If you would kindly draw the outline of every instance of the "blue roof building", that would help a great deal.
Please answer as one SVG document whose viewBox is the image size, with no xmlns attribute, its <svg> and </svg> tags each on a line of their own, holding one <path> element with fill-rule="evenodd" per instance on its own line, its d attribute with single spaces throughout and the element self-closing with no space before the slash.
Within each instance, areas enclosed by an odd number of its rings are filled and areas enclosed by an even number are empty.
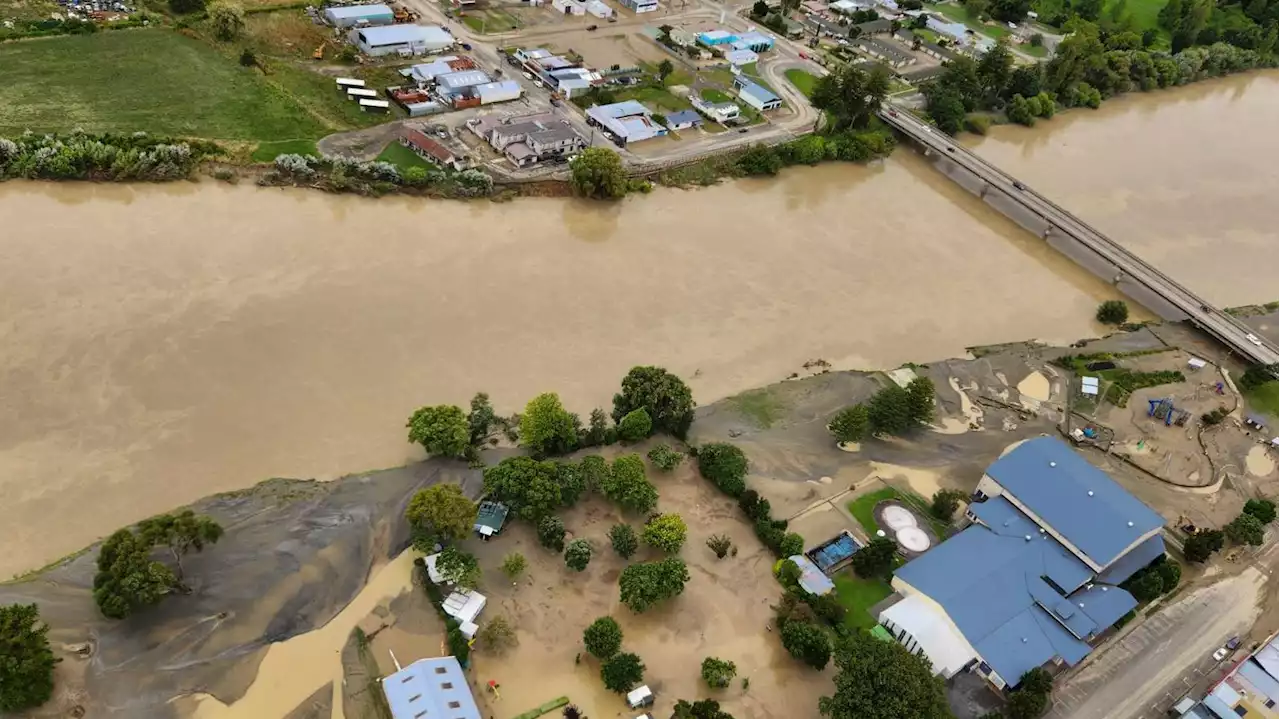
<svg viewBox="0 0 1280 719">
<path fill-rule="evenodd" d="M 725 44 L 731 44 L 739 38 L 734 34 L 723 30 L 713 30 L 697 34 L 697 41 L 702 44 L 709 47 Z"/>
<path fill-rule="evenodd" d="M 741 49 L 750 50 L 758 53 L 770 50 L 774 47 L 774 38 L 759 32 L 749 32 L 738 36 L 730 42 L 735 49 Z"/>
<path fill-rule="evenodd" d="M 481 715 L 458 660 L 452 656 L 421 659 L 381 680 L 394 719 L 481 719 Z"/>
<path fill-rule="evenodd" d="M 782 106 L 782 101 L 777 95 L 743 75 L 739 74 L 734 79 L 734 85 L 738 90 L 738 96 L 744 103 L 753 107 L 760 112 L 777 109 Z"/>
<path fill-rule="evenodd" d="M 1065 445 L 1048 437 L 1024 442 L 990 466 L 981 481 L 966 515 L 975 524 L 898 569 L 892 583 L 903 600 L 884 609 L 879 618 L 899 642 L 929 658 L 936 671 L 948 677 L 962 669 L 971 669 L 1001 688 L 1016 686 L 1026 672 L 1049 663 L 1077 664 L 1091 651 L 1090 642 L 1138 605 L 1134 597 L 1117 585 L 1164 554 L 1160 517 Z"/>
</svg>

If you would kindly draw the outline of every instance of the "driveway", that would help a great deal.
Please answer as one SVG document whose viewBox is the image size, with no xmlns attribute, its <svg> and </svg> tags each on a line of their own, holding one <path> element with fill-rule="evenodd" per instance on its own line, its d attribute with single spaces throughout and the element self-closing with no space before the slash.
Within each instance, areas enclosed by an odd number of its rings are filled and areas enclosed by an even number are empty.
<svg viewBox="0 0 1280 719">
<path fill-rule="evenodd" d="M 1161 716 L 1171 703 L 1188 691 L 1185 674 L 1200 669 L 1205 659 L 1232 636 L 1245 634 L 1260 613 L 1267 576 L 1254 565 L 1239 574 L 1176 598 L 1173 603 L 1148 618 L 1103 651 L 1091 657 L 1084 666 L 1059 683 L 1054 692 L 1053 709 L 1045 716 L 1055 719 L 1150 719 Z"/>
</svg>

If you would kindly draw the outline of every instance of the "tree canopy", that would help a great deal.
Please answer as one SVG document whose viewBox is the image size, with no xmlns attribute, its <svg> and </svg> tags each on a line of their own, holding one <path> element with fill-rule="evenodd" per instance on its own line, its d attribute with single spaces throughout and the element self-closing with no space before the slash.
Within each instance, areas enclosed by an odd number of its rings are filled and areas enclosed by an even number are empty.
<svg viewBox="0 0 1280 719">
<path fill-rule="evenodd" d="M 467 419 L 469 435 L 469 440 L 472 445 L 480 445 L 489 436 L 491 429 L 497 418 L 487 393 L 480 392 L 475 395 L 471 401 Z"/>
<path fill-rule="evenodd" d="M 833 436 L 840 442 L 857 442 L 862 440 L 866 434 L 869 425 L 867 408 L 862 403 L 846 408 L 837 413 L 828 426 Z"/>
<path fill-rule="evenodd" d="M 406 425 L 409 430 L 408 437 L 410 442 L 421 444 L 429 454 L 451 457 L 462 457 L 470 444 L 470 428 L 467 418 L 459 407 L 452 405 L 423 406 L 415 411 Z"/>
<path fill-rule="evenodd" d="M 473 531 L 477 515 L 477 505 L 469 498 L 465 496 L 459 486 L 452 484 L 436 484 L 418 491 L 410 499 L 405 515 L 410 527 L 413 544 L 419 551 L 430 552 L 437 543 L 464 539 Z"/>
<path fill-rule="evenodd" d="M 631 369 L 622 380 L 620 392 L 614 395 L 612 418 L 617 424 L 628 414 L 638 409 L 644 409 L 651 420 L 653 432 L 665 433 L 684 439 L 693 421 L 695 404 L 689 387 L 677 376 L 660 367 L 652 366 L 636 366 Z"/>
<path fill-rule="evenodd" d="M 658 562 L 632 564 L 624 569 L 619 578 L 620 600 L 634 612 L 643 612 L 655 603 L 678 595 L 683 592 L 684 587 L 690 576 L 685 563 L 677 557 L 669 557 Z"/>
<path fill-rule="evenodd" d="M 1254 514 L 1242 513 L 1225 527 L 1226 536 L 1234 542 L 1256 546 L 1261 545 L 1264 540 L 1264 526 Z"/>
<path fill-rule="evenodd" d="M 701 665 L 701 677 L 711 688 L 726 688 L 737 674 L 735 662 L 713 657 L 705 657 Z"/>
<path fill-rule="evenodd" d="M 635 653 L 620 653 L 614 655 L 604 662 L 601 667 L 601 677 L 606 688 L 620 694 L 626 693 L 643 680 L 644 664 Z"/>
<path fill-rule="evenodd" d="M 651 482 L 646 478 L 644 462 L 638 454 L 628 454 L 616 458 L 613 462 L 608 475 L 603 482 L 601 490 L 605 497 L 627 510 L 639 513 L 647 513 L 656 506 L 658 499 L 658 492 Z"/>
<path fill-rule="evenodd" d="M 216 2 L 208 7 L 208 14 L 215 37 L 223 41 L 230 41 L 235 39 L 243 33 L 245 26 L 244 11 L 239 5 L 228 2 Z"/>
<path fill-rule="evenodd" d="M 545 393 L 536 397 L 527 404 L 520 422 L 520 438 L 522 445 L 526 447 L 537 457 L 566 454 L 577 448 L 579 419 L 563 407 L 557 393 Z"/>
<path fill-rule="evenodd" d="M 819 78 L 814 84 L 810 99 L 814 107 L 826 111 L 830 131 L 837 132 L 852 128 L 865 128 L 880 106 L 890 87 L 889 73 L 880 65 L 875 65 L 871 71 L 867 71 L 852 63 L 838 65 L 832 72 Z"/>
<path fill-rule="evenodd" d="M 1199 563 L 1206 561 L 1213 553 L 1222 549 L 1225 543 L 1224 534 L 1221 530 L 1203 529 L 1190 535 L 1184 545 L 1184 555 L 1188 561 Z"/>
<path fill-rule="evenodd" d="M 1126 303 L 1119 300 L 1107 300 L 1099 305 L 1096 313 L 1096 317 L 1099 322 L 1117 325 L 1122 324 L 1128 320 L 1129 311 Z"/>
<path fill-rule="evenodd" d="M 892 572 L 897 549 L 895 541 L 887 537 L 874 537 L 864 548 L 855 553 L 852 559 L 852 565 L 855 573 L 864 578 L 885 578 Z"/>
<path fill-rule="evenodd" d="M 877 432 L 894 435 L 903 434 L 914 426 L 911 400 L 906 390 L 894 383 L 890 383 L 875 394 L 869 402 L 868 417 L 872 427 Z"/>
<path fill-rule="evenodd" d="M 109 537 L 101 546 L 97 560 L 97 572 L 94 579 L 94 599 L 103 615 L 109 618 L 120 619 L 128 616 L 138 610 L 157 603 L 177 586 L 178 580 L 171 570 L 163 564 L 150 558 L 152 544 L 140 538 L 128 529 L 121 529 Z"/>
<path fill-rule="evenodd" d="M 563 552 L 565 548 L 564 538 L 566 534 L 566 530 L 563 521 L 554 515 L 548 515 L 541 518 L 537 524 L 537 533 L 539 541 L 542 546 L 557 552 Z"/>
<path fill-rule="evenodd" d="M 669 472 L 675 469 L 684 459 L 685 455 L 673 449 L 669 446 L 665 444 L 660 444 L 653 447 L 646 456 L 660 471 Z"/>
<path fill-rule="evenodd" d="M 1271 500 L 1263 499 L 1251 499 L 1246 502 L 1242 511 L 1257 518 L 1263 525 L 1268 524 L 1276 519 L 1277 515 L 1277 504 Z"/>
<path fill-rule="evenodd" d="M 945 521 L 950 521 L 958 508 L 960 501 L 966 498 L 966 493 L 953 489 L 941 489 L 933 495 L 931 506 L 931 512 L 936 517 Z"/>
<path fill-rule="evenodd" d="M 47 637 L 49 627 L 41 621 L 37 604 L 0 605 L 0 712 L 17 712 L 43 704 L 51 698 L 54 686 L 54 667 L 58 660 L 54 656 Z"/>
<path fill-rule="evenodd" d="M 554 462 L 535 460 L 529 457 L 512 457 L 484 470 L 483 482 L 485 493 L 495 499 L 508 504 L 516 515 L 524 519 L 534 521 L 558 509 L 562 503 L 561 490 L 558 478 L 558 468 Z"/>
<path fill-rule="evenodd" d="M 643 407 L 630 412 L 624 416 L 617 426 L 618 437 L 627 442 L 635 442 L 640 441 L 648 437 L 652 430 L 652 422 L 647 412 Z"/>
<path fill-rule="evenodd" d="M 617 199 L 626 195 L 628 187 L 628 179 L 618 153 L 608 148 L 588 147 L 583 150 L 570 162 L 571 184 L 576 194 L 593 199 Z"/>
<path fill-rule="evenodd" d="M 817 624 L 801 621 L 788 621 L 781 627 L 781 640 L 784 647 L 791 655 L 818 670 L 825 668 L 831 658 L 831 642 L 826 630 Z"/>
<path fill-rule="evenodd" d="M 160 515 L 144 520 L 137 525 L 141 541 L 152 546 L 164 545 L 168 548 L 177 566 L 177 577 L 180 582 L 183 575 L 182 557 L 191 551 L 201 552 L 206 544 L 215 544 L 222 536 L 224 531 L 220 524 L 210 517 L 196 514 L 190 508 L 179 512 Z"/>
<path fill-rule="evenodd" d="M 609 537 L 613 548 L 619 555 L 625 559 L 629 559 L 635 552 L 638 547 L 638 538 L 633 528 L 626 524 L 616 524 L 609 530 Z"/>
<path fill-rule="evenodd" d="M 882 641 L 865 632 L 855 632 L 835 648 L 835 661 L 838 671 L 834 680 L 835 692 L 833 696 L 820 698 L 819 711 L 832 719 L 952 719 L 942 682 L 933 672 L 928 660 L 914 654 L 896 642 Z"/>
<path fill-rule="evenodd" d="M 478 585 L 481 573 L 477 558 L 453 545 L 445 548 L 440 554 L 436 561 L 436 570 L 448 581 L 465 589 L 473 589 Z"/>
<path fill-rule="evenodd" d="M 677 701 L 673 709 L 674 712 L 671 719 L 735 719 L 732 715 L 720 708 L 719 702 L 713 699 L 703 699 L 691 703 L 686 700 L 682 699 Z"/>
<path fill-rule="evenodd" d="M 616 620 L 611 617 L 604 616 L 598 618 L 583 631 L 583 642 L 588 652 L 600 659 L 606 659 L 616 654 L 621 648 L 623 633 Z"/>
<path fill-rule="evenodd" d="M 589 541 L 585 539 L 580 538 L 574 540 L 569 543 L 564 551 L 564 559 L 567 567 L 574 571 L 580 572 L 586 569 L 591 559 L 593 550 Z"/>
<path fill-rule="evenodd" d="M 698 447 L 697 460 L 700 473 L 715 484 L 720 490 L 733 497 L 739 497 L 745 490 L 745 478 L 748 466 L 747 458 L 739 447 L 726 443 L 710 443 Z"/>
</svg>

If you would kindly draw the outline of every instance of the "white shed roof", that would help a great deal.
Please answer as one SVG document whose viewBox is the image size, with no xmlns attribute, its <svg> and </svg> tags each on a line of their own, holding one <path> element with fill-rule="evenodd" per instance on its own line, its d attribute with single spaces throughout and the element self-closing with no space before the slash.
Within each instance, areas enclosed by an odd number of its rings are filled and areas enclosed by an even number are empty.
<svg viewBox="0 0 1280 719">
<path fill-rule="evenodd" d="M 912 594 L 881 612 L 880 617 L 907 631 L 914 638 L 924 651 L 935 671 L 949 678 L 977 656 L 975 651 L 944 615 L 932 606 L 928 599 L 919 594 Z"/>
</svg>

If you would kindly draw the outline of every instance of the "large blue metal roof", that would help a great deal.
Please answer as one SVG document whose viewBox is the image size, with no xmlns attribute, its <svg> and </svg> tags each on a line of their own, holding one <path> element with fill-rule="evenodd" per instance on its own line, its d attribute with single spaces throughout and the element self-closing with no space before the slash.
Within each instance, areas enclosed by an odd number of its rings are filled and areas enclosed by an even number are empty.
<svg viewBox="0 0 1280 719">
<path fill-rule="evenodd" d="M 1137 572 L 1167 552 L 1162 534 L 1155 534 L 1121 557 L 1103 571 L 1099 576 L 1100 581 L 1111 584 L 1120 584 Z"/>
<path fill-rule="evenodd" d="M 1100 567 L 1106 567 L 1144 534 L 1163 525 L 1161 517 L 1062 442 L 1050 437 L 1042 437 L 1026 441 L 999 459 L 988 468 L 987 473 L 1023 505 Z"/>
</svg>

